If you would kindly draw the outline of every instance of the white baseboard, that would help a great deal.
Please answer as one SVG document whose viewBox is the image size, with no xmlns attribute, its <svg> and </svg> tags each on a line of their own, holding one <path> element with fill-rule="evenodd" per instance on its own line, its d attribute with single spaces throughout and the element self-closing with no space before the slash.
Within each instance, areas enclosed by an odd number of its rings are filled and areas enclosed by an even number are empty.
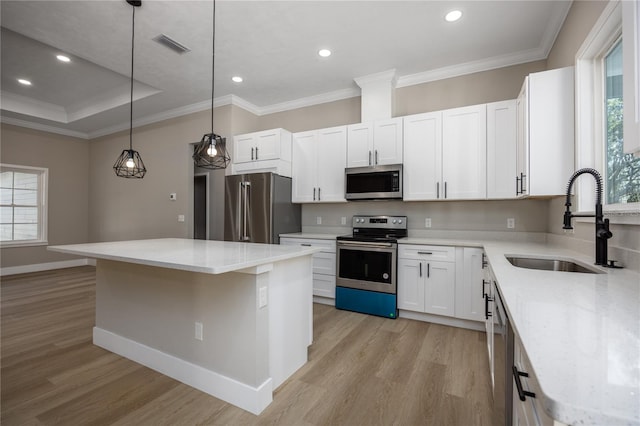
<svg viewBox="0 0 640 426">
<path fill-rule="evenodd" d="M 238 381 L 158 350 L 100 328 L 94 326 L 93 333 L 93 343 L 101 347 L 152 369 L 206 393 L 243 409 L 256 415 L 260 414 L 272 401 L 272 378 L 268 379 L 258 387 L 253 387 Z"/>
<path fill-rule="evenodd" d="M 399 317 L 404 318 L 421 321 L 435 323 L 443 325 L 480 331 L 485 331 L 485 326 L 483 321 L 473 321 L 469 320 L 443 316 L 404 310 L 399 310 Z"/>
<path fill-rule="evenodd" d="M 89 265 L 95 265 L 95 259 L 77 259 L 65 261 L 50 262 L 46 263 L 34 264 L 0 268 L 0 276 L 7 276 L 12 275 L 50 270 Z"/>
<path fill-rule="evenodd" d="M 313 299 L 313 303 L 317 303 L 326 305 L 335 306 L 335 298 L 330 298 L 319 296 L 315 296 L 314 294 Z"/>
</svg>

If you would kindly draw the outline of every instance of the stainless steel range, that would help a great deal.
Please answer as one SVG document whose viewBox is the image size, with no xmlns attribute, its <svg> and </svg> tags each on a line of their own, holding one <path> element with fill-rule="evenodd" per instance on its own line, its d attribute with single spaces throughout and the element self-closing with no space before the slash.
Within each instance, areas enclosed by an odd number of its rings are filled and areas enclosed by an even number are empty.
<svg viewBox="0 0 640 426">
<path fill-rule="evenodd" d="M 395 319 L 397 315 L 397 240 L 407 236 L 407 216 L 354 216 L 352 220 L 353 234 L 337 237 L 336 308 L 386 317 Z"/>
</svg>

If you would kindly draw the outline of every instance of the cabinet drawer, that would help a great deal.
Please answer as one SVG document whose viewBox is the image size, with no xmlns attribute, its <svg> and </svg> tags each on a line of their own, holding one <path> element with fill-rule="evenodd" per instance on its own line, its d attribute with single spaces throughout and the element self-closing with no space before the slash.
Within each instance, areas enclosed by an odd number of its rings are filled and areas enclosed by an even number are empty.
<svg viewBox="0 0 640 426">
<path fill-rule="evenodd" d="M 318 296 L 335 299 L 336 279 L 334 275 L 329 275 L 319 274 L 313 273 L 313 295 Z"/>
<path fill-rule="evenodd" d="M 317 239 L 308 239 L 298 238 L 284 237 L 280 239 L 280 245 L 294 245 L 308 247 L 320 248 L 324 252 L 333 253 L 335 254 L 336 250 L 336 241 L 332 239 L 331 240 Z M 335 255 L 334 259 L 335 262 Z"/>
<path fill-rule="evenodd" d="M 313 274 L 335 275 L 336 273 L 336 253 L 331 253 L 321 252 L 313 255 Z"/>
<path fill-rule="evenodd" d="M 455 247 L 441 246 L 414 245 L 410 244 L 399 244 L 398 255 L 399 258 L 427 260 L 451 262 L 455 262 Z"/>
</svg>

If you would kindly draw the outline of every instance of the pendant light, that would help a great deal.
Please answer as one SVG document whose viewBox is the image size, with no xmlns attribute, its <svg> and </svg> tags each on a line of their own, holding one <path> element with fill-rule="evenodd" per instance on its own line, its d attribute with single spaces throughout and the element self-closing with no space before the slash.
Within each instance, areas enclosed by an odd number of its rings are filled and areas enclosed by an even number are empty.
<svg viewBox="0 0 640 426">
<path fill-rule="evenodd" d="M 124 149 L 116 161 L 113 168 L 117 176 L 127 178 L 143 178 L 147 171 L 139 153 L 132 148 L 133 95 L 133 87 L 134 81 L 133 77 L 134 67 L 134 47 L 135 25 L 135 11 L 136 7 L 141 7 L 142 0 L 126 0 L 132 7 L 132 27 L 131 50 L 130 105 L 130 118 L 129 141 L 129 149 Z"/>
<path fill-rule="evenodd" d="M 214 133 L 213 128 L 214 101 L 215 87 L 214 79 L 215 61 L 215 0 L 213 0 L 213 13 L 212 38 L 213 42 L 212 57 L 212 84 L 211 107 L 211 132 L 204 135 L 194 148 L 193 158 L 195 166 L 210 169 L 225 169 L 230 162 L 230 157 L 226 148 L 226 139 Z"/>
</svg>

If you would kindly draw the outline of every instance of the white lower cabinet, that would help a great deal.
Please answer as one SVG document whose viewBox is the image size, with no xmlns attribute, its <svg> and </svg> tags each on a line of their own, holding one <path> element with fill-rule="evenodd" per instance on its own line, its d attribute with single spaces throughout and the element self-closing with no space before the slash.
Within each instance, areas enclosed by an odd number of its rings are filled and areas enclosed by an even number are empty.
<svg viewBox="0 0 640 426">
<path fill-rule="evenodd" d="M 406 310 L 449 316 L 455 316 L 455 247 L 411 245 L 400 244 L 398 254 L 398 308 Z M 446 260 L 433 260 L 442 258 Z"/>
<path fill-rule="evenodd" d="M 482 248 L 477 248 L 465 247 L 461 248 L 463 261 L 458 266 L 458 271 L 461 271 L 461 276 L 456 285 L 456 317 L 476 321 L 485 321 L 485 310 L 484 295 L 485 291 L 484 278 L 484 252 Z"/>
<path fill-rule="evenodd" d="M 521 342 L 517 335 L 514 336 L 514 367 L 518 370 L 513 372 L 513 425 L 542 426 L 548 426 L 559 425 L 560 423 L 554 421 L 543 409 L 540 398 L 541 394 L 539 385 Z"/>
<path fill-rule="evenodd" d="M 280 245 L 291 245 L 307 247 L 316 247 L 323 250 L 313 255 L 313 295 L 329 299 L 335 299 L 336 271 L 336 243 L 334 239 L 312 239 L 289 237 L 284 237 L 280 238 Z"/>
</svg>

